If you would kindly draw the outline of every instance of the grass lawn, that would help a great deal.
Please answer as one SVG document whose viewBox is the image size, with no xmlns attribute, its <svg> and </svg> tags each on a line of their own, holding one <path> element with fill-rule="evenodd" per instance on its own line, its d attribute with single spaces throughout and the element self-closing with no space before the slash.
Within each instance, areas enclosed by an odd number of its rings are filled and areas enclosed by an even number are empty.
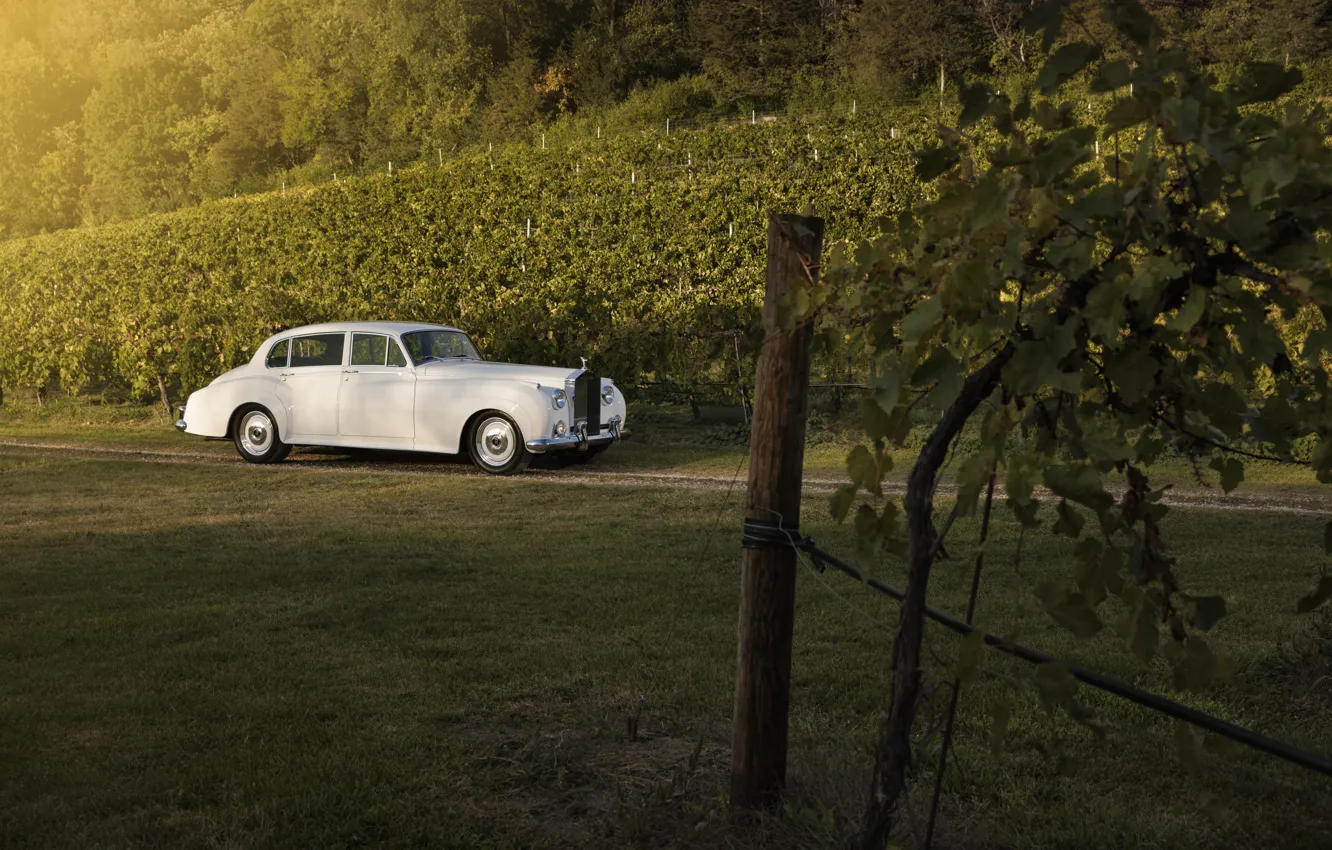
<svg viewBox="0 0 1332 850">
<path fill-rule="evenodd" d="M 818 847 L 852 833 L 867 783 L 870 745 L 886 692 L 894 606 L 841 576 L 801 572 L 795 641 L 790 811 L 745 828 L 725 817 L 741 497 L 723 491 L 597 485 L 540 475 L 506 479 L 374 471 L 48 457 L 0 446 L 0 803 L 0 846 Z M 1045 712 L 1020 671 L 996 655 L 962 699 L 955 768 L 948 772 L 938 847 L 1320 847 L 1332 842 L 1332 783 L 1249 752 L 1186 763 L 1176 755 L 1174 725 L 1106 697 L 1084 694 L 1108 731 L 1105 740 Z M 1225 593 L 1230 610 L 1208 639 L 1237 666 L 1234 679 L 1186 702 L 1323 753 L 1332 752 L 1332 635 L 1293 607 L 1321 570 L 1322 517 L 1177 508 L 1165 522 L 1186 590 Z M 1014 569 L 1015 527 L 998 522 L 979 617 L 988 628 L 1163 692 L 1170 689 L 1164 661 L 1142 666 L 1128 656 L 1112 627 L 1082 642 L 1048 622 L 1030 591 L 1044 576 L 1067 579 L 1069 544 L 1044 534 L 1027 534 L 1020 571 Z M 0 420 L 0 437 L 181 449 L 180 438 L 146 412 L 58 410 L 19 412 Z M 689 439 L 665 416 L 642 442 L 606 456 L 621 468 L 723 470 L 728 478 L 743 449 Z M 937 568 L 931 602 L 953 612 L 964 609 L 972 522 L 954 527 L 955 558 Z M 813 495 L 802 525 L 832 552 L 853 553 L 851 532 L 828 521 L 822 498 Z M 940 631 L 931 635 L 936 709 L 958 644 Z M 1010 692 L 1016 713 L 999 754 L 991 751 L 989 705 Z M 836 472 L 844 445 L 812 450 L 811 468 Z M 922 770 L 911 803 L 918 817 L 928 801 L 929 770 Z M 186 450 L 230 453 L 230 445 L 189 441 Z M 893 562 L 875 571 L 898 578 Z"/>
<path fill-rule="evenodd" d="M 0 441 L 33 441 L 85 444 L 128 450 L 186 452 L 233 458 L 236 452 L 229 442 L 209 441 L 176 432 L 161 405 L 103 404 L 59 396 L 40 406 L 28 398 L 19 400 L 12 391 L 0 411 Z M 629 415 L 630 438 L 597 460 L 596 468 L 620 472 L 647 471 L 732 478 L 747 455 L 747 436 L 740 407 L 702 407 L 703 421 L 695 421 L 685 405 L 631 405 Z M 861 437 L 849 401 L 840 414 L 818 408 L 812 413 L 805 455 L 805 476 L 810 480 L 846 481 L 845 460 L 848 449 Z M 1306 468 L 1250 460 L 1245 482 L 1265 486 L 1268 493 L 1289 492 L 1297 496 L 1327 493 Z M 1211 469 L 1195 469 L 1182 461 L 1160 463 L 1153 472 L 1153 483 L 1171 482 L 1176 489 L 1216 488 L 1219 476 Z M 890 476 L 902 481 L 915 457 L 914 447 L 892 451 L 896 471 Z M 923 442 L 928 422 L 915 428 L 914 442 Z"/>
</svg>

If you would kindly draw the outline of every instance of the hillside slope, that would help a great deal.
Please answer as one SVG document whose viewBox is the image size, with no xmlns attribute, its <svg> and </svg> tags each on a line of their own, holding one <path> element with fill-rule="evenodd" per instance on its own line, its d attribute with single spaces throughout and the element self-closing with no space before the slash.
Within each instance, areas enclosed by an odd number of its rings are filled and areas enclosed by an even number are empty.
<svg viewBox="0 0 1332 850">
<path fill-rule="evenodd" d="M 0 383 L 76 390 L 120 380 L 143 392 L 159 379 L 188 391 L 249 356 L 257 342 L 278 328 L 318 321 L 355 318 L 412 319 L 450 323 L 471 331 L 490 358 L 571 363 L 583 354 L 627 384 L 646 376 L 689 383 L 735 359 L 728 334 L 752 327 L 761 299 L 767 213 L 812 209 L 827 218 L 830 241 L 865 235 L 918 196 L 911 154 L 933 131 L 921 116 L 804 123 L 790 121 L 740 122 L 665 135 L 664 128 L 614 139 L 576 138 L 557 145 L 513 144 L 410 169 L 292 191 L 227 200 L 139 220 L 0 244 L 0 329 L 8 343 L 0 353 Z"/>
</svg>

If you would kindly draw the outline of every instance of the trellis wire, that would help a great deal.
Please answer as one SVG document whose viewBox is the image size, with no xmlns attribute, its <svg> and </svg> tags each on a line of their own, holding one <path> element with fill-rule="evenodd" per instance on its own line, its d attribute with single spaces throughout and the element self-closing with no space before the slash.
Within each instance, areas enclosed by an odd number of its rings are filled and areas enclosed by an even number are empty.
<svg viewBox="0 0 1332 850">
<path fill-rule="evenodd" d="M 993 634 L 982 631 L 956 617 L 926 605 L 924 612 L 926 617 L 963 636 L 978 632 L 987 646 L 1032 664 L 1056 664 L 1064 668 L 1077 680 L 1092 687 L 1278 758 L 1324 776 L 1332 777 L 1332 759 L 1256 732 L 1070 662 L 1062 661 L 1038 650 L 1007 641 Z M 810 538 L 801 536 L 798 528 L 746 518 L 741 546 L 787 546 L 807 552 L 818 568 L 831 566 L 878 592 L 902 602 L 905 598 L 904 592 L 864 573 L 858 568 L 817 547 Z"/>
</svg>

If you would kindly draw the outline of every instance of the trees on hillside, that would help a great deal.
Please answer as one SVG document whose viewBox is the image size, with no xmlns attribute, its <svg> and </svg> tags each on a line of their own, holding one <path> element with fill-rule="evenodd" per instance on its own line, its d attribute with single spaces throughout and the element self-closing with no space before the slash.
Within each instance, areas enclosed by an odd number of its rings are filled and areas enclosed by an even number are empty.
<svg viewBox="0 0 1332 850">
<path fill-rule="evenodd" d="M 780 106 L 794 85 L 831 79 L 881 100 L 905 97 L 966 73 L 1026 75 L 1038 60 L 1041 45 L 1018 25 L 1033 0 L 51 0 L 39 4 L 4 0 L 0 16 L 0 238 L 120 217 L 271 184 L 279 171 L 292 180 L 408 160 L 486 135 L 509 134 L 560 114 L 613 104 L 637 88 L 703 71 L 716 103 Z M 1174 41 L 1208 61 L 1233 62 L 1256 56 L 1298 65 L 1325 51 L 1329 0 L 1151 0 Z M 1093 0 L 1068 0 L 1077 9 Z"/>
<path fill-rule="evenodd" d="M 691 34 L 703 68 L 717 83 L 720 89 L 734 99 L 752 97 L 768 102 L 777 102 L 797 69 L 818 64 L 824 51 L 823 10 L 818 0 L 701 0 L 694 9 L 691 25 Z"/>
</svg>

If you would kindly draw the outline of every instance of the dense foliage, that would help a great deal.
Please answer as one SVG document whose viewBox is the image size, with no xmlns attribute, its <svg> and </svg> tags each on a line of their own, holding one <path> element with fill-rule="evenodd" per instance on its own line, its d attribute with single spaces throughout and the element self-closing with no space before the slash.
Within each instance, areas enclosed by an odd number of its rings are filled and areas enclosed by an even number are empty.
<svg viewBox="0 0 1332 850">
<path fill-rule="evenodd" d="M 898 213 L 920 196 L 910 153 L 933 129 L 926 121 L 904 115 L 895 140 L 891 125 L 852 120 L 814 125 L 763 122 L 599 140 L 593 135 L 543 149 L 539 140 L 398 171 L 306 189 L 217 201 L 189 210 L 0 244 L 0 384 L 76 389 L 124 381 L 141 391 L 156 388 L 159 375 L 172 387 L 197 388 L 250 355 L 259 341 L 277 329 L 314 321 L 360 318 L 431 320 L 454 324 L 472 332 L 488 357 L 576 364 L 581 354 L 627 385 L 646 375 L 690 386 L 708 374 L 733 380 L 744 333 L 754 325 L 762 295 L 767 211 L 811 204 L 830 218 L 832 235 L 842 237 L 877 229 L 876 218 Z"/>
<path fill-rule="evenodd" d="M 700 96 L 672 108 L 674 118 L 791 106 L 806 112 L 838 100 L 893 106 L 936 91 L 942 77 L 951 102 L 960 73 L 985 73 L 995 84 L 1028 78 L 1039 63 L 1040 43 L 1018 25 L 1031 0 L 46 0 L 0 0 L 0 239 L 136 217 L 233 194 L 322 181 L 332 174 L 404 164 L 480 140 L 506 140 L 559 116 L 604 111 L 631 96 L 652 101 L 654 86 L 685 77 Z M 1251 57 L 1304 64 L 1326 53 L 1326 0 L 1155 0 L 1177 42 L 1207 62 L 1235 62 Z"/>
<path fill-rule="evenodd" d="M 882 379 L 866 403 L 864 425 L 875 446 L 858 448 L 847 460 L 854 481 L 834 501 L 834 513 L 846 517 L 861 489 L 881 496 L 884 450 L 921 396 L 942 411 L 908 477 L 904 498 L 859 506 L 856 526 L 881 545 L 896 536 L 908 554 L 908 590 L 894 651 L 894 683 L 866 826 L 866 846 L 881 846 L 904 784 L 918 694 L 923 606 L 938 545 L 931 503 L 941 469 L 964 427 L 980 438 L 957 462 L 957 513 L 968 515 L 998 478 L 1008 508 L 1024 527 L 1045 523 L 1074 541 L 1069 582 L 1046 582 L 1034 591 L 1051 618 L 1085 638 L 1112 622 L 1130 651 L 1144 662 L 1163 654 L 1179 688 L 1204 689 L 1226 670 L 1202 636 L 1226 611 L 1222 588 L 1193 588 L 1187 578 L 1188 555 L 1169 550 L 1158 463 L 1169 448 L 1217 471 L 1226 492 L 1242 482 L 1246 462 L 1254 458 L 1292 461 L 1296 440 L 1316 441 L 1311 462 L 1321 480 L 1332 480 L 1332 396 L 1324 360 L 1331 316 L 1332 157 L 1321 107 L 1260 108 L 1293 90 L 1302 75 L 1278 63 L 1254 63 L 1224 84 L 1166 41 L 1162 28 L 1136 0 L 1109 0 L 1093 19 L 1048 2 L 1034 10 L 1029 24 L 1052 45 L 1072 34 L 1044 63 L 1037 96 L 1011 99 L 982 82 L 965 89 L 961 121 L 919 157 L 921 179 L 938 178 L 936 194 L 900 219 L 890 233 L 845 255 L 833 279 L 825 322 L 835 337 L 854 327 L 881 356 Z M 1048 704 L 1086 721 L 1069 673 L 1051 664 L 1034 679 Z M 1068 96 L 1072 78 L 1112 105 L 1099 116 Z M 978 146 L 973 135 L 982 125 L 1001 136 L 997 144 Z M 1332 593 L 1327 580 L 1300 605 L 1312 608 Z"/>
</svg>

